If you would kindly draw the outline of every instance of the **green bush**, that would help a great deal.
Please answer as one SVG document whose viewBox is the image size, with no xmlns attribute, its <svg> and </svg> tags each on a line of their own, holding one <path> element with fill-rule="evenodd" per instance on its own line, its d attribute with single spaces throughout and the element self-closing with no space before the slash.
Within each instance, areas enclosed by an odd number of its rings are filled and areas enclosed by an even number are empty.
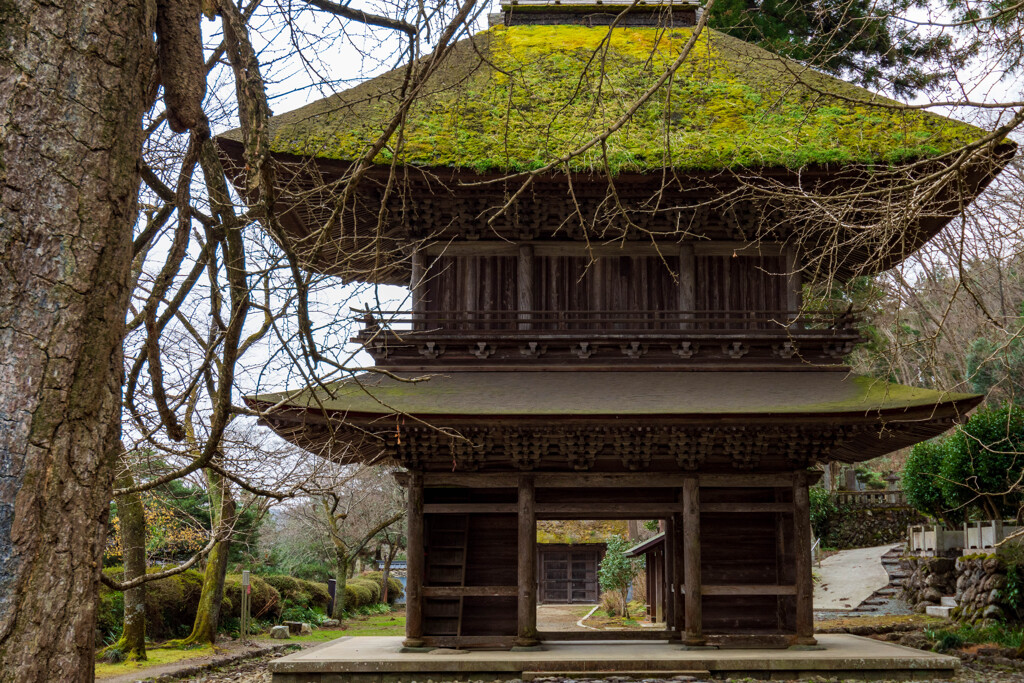
<svg viewBox="0 0 1024 683">
<path fill-rule="evenodd" d="M 827 536 L 833 519 L 838 510 L 833 496 L 824 488 L 815 486 L 809 489 L 810 507 L 810 519 L 812 528 L 816 537 L 820 539 Z"/>
<path fill-rule="evenodd" d="M 354 581 L 350 581 L 346 583 L 345 590 L 346 597 L 345 608 L 349 610 L 362 606 L 368 605 L 373 603 L 372 594 L 372 589 L 365 583 L 361 584 Z"/>
<path fill-rule="evenodd" d="M 292 607 L 301 608 L 319 608 L 326 609 L 330 601 L 330 596 L 326 585 L 284 575 L 270 575 L 260 577 L 276 589 L 280 593 L 284 609 Z"/>
<path fill-rule="evenodd" d="M 202 587 L 202 574 L 194 570 L 187 571 L 146 584 L 146 622 L 147 636 L 157 640 L 187 635 L 193 624 Z M 99 600 L 97 625 L 101 641 L 107 641 L 121 632 L 123 616 L 123 594 L 101 584 Z M 111 567 L 103 571 L 113 578 L 120 579 L 123 574 L 123 567 Z M 148 573 L 160 572 L 162 567 L 150 567 Z"/>
<path fill-rule="evenodd" d="M 393 576 L 388 576 L 388 603 L 392 604 L 403 595 L 403 587 L 400 581 Z M 381 592 L 383 589 L 383 573 L 379 571 L 372 571 L 361 574 L 359 578 L 375 582 L 381 586 Z"/>
<path fill-rule="evenodd" d="M 350 579 L 348 583 L 365 587 L 368 592 L 369 590 L 370 597 L 368 601 L 361 603 L 361 605 L 367 605 L 379 602 L 382 594 L 382 588 L 380 582 L 358 577 L 356 578 Z"/>
<path fill-rule="evenodd" d="M 251 594 L 251 614 L 254 619 L 264 620 L 271 619 L 278 620 L 283 608 L 281 595 L 274 587 L 260 577 L 250 574 Z M 225 588 L 224 592 L 225 602 L 222 606 L 222 614 L 237 615 L 241 607 L 241 574 L 228 574 L 225 579 Z"/>
</svg>

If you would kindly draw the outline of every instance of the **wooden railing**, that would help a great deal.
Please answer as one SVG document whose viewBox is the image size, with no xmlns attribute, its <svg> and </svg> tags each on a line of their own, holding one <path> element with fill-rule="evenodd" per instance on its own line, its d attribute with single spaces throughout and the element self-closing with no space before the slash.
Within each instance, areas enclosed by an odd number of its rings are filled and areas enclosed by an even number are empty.
<svg viewBox="0 0 1024 683">
<path fill-rule="evenodd" d="M 842 336 L 856 336 L 857 317 L 851 314 L 805 313 L 782 311 L 701 311 L 643 310 L 621 311 L 457 311 L 433 312 L 353 310 L 364 323 L 363 335 L 386 332 L 402 335 L 410 333 L 432 336 L 470 332 L 477 338 L 484 332 L 505 336 L 535 336 L 539 333 L 570 336 L 585 331 L 621 334 L 630 336 L 675 334 L 681 331 L 693 336 L 716 336 L 722 333 L 752 332 L 759 336 L 774 335 L 781 337 L 838 334 Z"/>
</svg>

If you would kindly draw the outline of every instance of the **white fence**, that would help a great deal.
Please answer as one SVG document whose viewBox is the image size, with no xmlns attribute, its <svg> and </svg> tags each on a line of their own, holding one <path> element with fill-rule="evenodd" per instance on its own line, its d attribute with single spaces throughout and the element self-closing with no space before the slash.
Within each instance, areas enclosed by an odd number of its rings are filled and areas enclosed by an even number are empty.
<svg viewBox="0 0 1024 683">
<path fill-rule="evenodd" d="M 962 555 L 967 555 L 982 552 L 993 552 L 999 543 L 1022 529 L 1014 523 L 996 520 L 965 523 L 961 529 L 950 530 L 939 524 L 908 526 L 908 552 L 915 555 L 932 556 L 946 553 L 952 550 L 960 550 Z M 1012 539 L 1011 542 L 1024 543 L 1024 537 Z"/>
<path fill-rule="evenodd" d="M 970 554 L 980 551 L 993 551 L 997 544 L 1022 529 L 1014 523 L 1001 520 L 965 523 L 963 527 L 964 542 L 963 547 L 963 554 Z M 1020 542 L 1020 539 L 1014 539 L 1010 542 Z"/>
<path fill-rule="evenodd" d="M 963 548 L 964 533 L 959 530 L 949 530 L 940 524 L 908 526 L 908 553 L 924 556 L 932 556 Z"/>
</svg>

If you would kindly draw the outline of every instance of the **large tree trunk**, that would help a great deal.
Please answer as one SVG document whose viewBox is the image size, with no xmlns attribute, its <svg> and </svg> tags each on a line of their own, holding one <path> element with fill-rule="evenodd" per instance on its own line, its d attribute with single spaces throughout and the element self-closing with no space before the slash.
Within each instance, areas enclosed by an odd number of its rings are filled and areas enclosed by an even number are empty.
<svg viewBox="0 0 1024 683">
<path fill-rule="evenodd" d="M 344 613 L 346 605 L 346 595 L 345 591 L 349 570 L 349 563 L 347 555 L 340 552 L 336 554 L 336 578 L 335 597 L 333 611 L 331 618 L 341 621 L 344 619 Z"/>
<path fill-rule="evenodd" d="M 144 506 L 141 494 L 136 492 L 117 496 L 116 500 L 120 527 L 121 544 L 124 561 L 124 582 L 146 574 L 146 526 Z M 124 590 L 124 612 L 122 636 L 110 649 L 120 650 L 129 660 L 146 660 L 145 635 L 146 622 L 145 615 L 145 605 L 146 583 L 136 587 Z M 136 485 L 129 470 L 125 469 L 118 476 L 115 482 L 117 489 L 126 489 Z"/>
<path fill-rule="evenodd" d="M 95 646 L 95 611 L 113 475 L 112 444 L 118 442 L 122 340 L 129 293 L 132 229 L 135 220 L 142 125 L 153 61 L 154 10 L 146 0 L 69 0 L 60 3 L 12 0 L 0 10 L 0 306 L 0 628 L 0 681 L 92 681 Z"/>
<path fill-rule="evenodd" d="M 213 529 L 222 537 L 214 546 L 207 558 L 207 562 L 201 594 L 192 631 L 188 637 L 173 644 L 183 646 L 199 643 L 215 643 L 218 628 L 221 604 L 223 600 L 227 565 L 231 544 L 231 530 L 235 522 L 236 506 L 226 479 L 212 469 L 205 469 L 211 505 Z"/>
</svg>

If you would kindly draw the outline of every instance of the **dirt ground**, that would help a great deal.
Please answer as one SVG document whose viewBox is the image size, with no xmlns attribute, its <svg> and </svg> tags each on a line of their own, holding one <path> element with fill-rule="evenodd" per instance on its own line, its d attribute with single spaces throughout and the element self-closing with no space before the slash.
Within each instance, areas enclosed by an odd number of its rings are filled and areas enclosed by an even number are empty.
<svg viewBox="0 0 1024 683">
<path fill-rule="evenodd" d="M 537 627 L 539 631 L 585 631 L 590 629 L 578 626 L 577 622 L 585 616 L 593 609 L 594 605 L 537 605 Z"/>
</svg>

